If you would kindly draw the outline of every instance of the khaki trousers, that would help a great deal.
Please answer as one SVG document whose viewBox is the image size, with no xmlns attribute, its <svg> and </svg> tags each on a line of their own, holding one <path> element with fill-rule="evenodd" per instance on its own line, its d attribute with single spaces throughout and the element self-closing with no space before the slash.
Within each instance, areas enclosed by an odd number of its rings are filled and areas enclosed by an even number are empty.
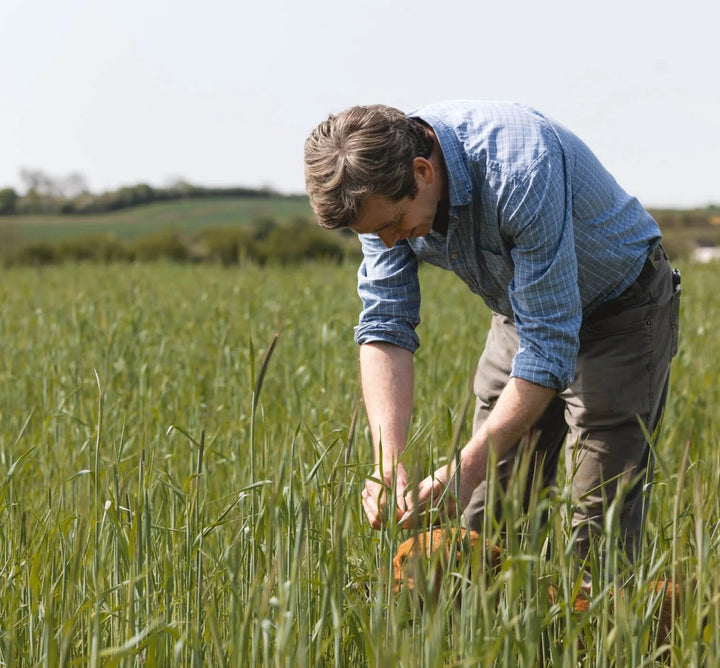
<svg viewBox="0 0 720 668">
<path fill-rule="evenodd" d="M 578 556 L 585 559 L 591 539 L 602 531 L 607 509 L 620 493 L 619 538 L 630 560 L 634 559 L 641 536 L 653 473 L 653 458 L 646 434 L 640 424 L 656 438 L 667 395 L 671 360 L 677 351 L 679 300 L 672 269 L 662 248 L 658 246 L 650 254 L 641 275 L 624 294 L 592 312 L 582 323 L 575 381 L 557 395 L 532 431 L 530 439 L 524 441 L 498 462 L 495 480 L 498 486 L 507 490 L 519 452 L 529 450 L 528 443 L 534 443 L 534 459 L 524 493 L 527 505 L 531 484 L 554 488 L 560 453 L 565 445 L 565 468 L 572 481 L 573 510 L 572 522 Z M 479 362 L 474 382 L 476 401 L 474 429 L 478 429 L 489 414 L 510 377 L 511 362 L 519 346 L 513 320 L 495 313 L 484 350 Z M 484 481 L 475 491 L 463 515 L 464 525 L 479 531 L 482 527 L 488 487 Z"/>
</svg>

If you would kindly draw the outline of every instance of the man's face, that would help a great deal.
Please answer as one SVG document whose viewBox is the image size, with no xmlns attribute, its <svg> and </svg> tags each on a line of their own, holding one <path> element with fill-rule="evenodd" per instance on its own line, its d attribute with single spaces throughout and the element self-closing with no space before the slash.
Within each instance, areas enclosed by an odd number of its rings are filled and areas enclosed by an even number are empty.
<svg viewBox="0 0 720 668">
<path fill-rule="evenodd" d="M 361 216 L 349 227 L 360 234 L 369 233 L 376 233 L 387 248 L 392 248 L 397 241 L 413 237 L 420 237 L 429 233 L 433 224 L 438 202 L 421 189 L 414 198 L 406 197 L 399 201 L 395 202 L 383 196 L 371 195 L 366 199 Z"/>
<path fill-rule="evenodd" d="M 387 248 L 392 248 L 397 241 L 413 237 L 425 236 L 432 228 L 439 202 L 446 188 L 444 184 L 445 180 L 444 169 L 436 156 L 430 160 L 417 156 L 413 162 L 417 191 L 414 198 L 407 196 L 397 202 L 380 195 L 371 195 L 365 200 L 361 216 L 349 227 L 360 234 L 367 233 L 376 233 Z"/>
</svg>

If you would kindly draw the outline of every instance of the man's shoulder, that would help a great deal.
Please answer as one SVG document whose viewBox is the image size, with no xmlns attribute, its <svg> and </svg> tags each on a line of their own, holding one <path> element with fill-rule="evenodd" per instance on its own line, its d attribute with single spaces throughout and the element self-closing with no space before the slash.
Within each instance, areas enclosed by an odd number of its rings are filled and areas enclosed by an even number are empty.
<svg viewBox="0 0 720 668">
<path fill-rule="evenodd" d="M 486 178 L 491 173 L 496 173 L 504 178 L 524 175 L 546 155 L 562 152 L 558 138 L 549 119 L 533 108 L 517 102 L 497 101 L 458 100 L 431 104 L 411 114 L 428 123 L 434 130 L 444 151 L 463 155 L 469 164 L 479 165 Z"/>
<path fill-rule="evenodd" d="M 529 106 L 515 101 L 458 99 L 432 103 L 410 112 L 409 116 L 421 118 L 424 120 L 431 119 L 445 124 L 451 127 L 464 127 L 469 129 L 489 124 L 511 127 L 520 126 L 543 125 L 547 123 L 545 116 L 537 110 Z"/>
</svg>

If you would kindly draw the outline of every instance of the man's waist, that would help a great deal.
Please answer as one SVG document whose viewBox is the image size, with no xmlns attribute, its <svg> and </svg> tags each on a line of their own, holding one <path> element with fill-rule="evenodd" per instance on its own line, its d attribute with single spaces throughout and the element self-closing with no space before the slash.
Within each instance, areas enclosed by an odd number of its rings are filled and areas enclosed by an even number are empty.
<svg viewBox="0 0 720 668">
<path fill-rule="evenodd" d="M 607 317 L 620 312 L 629 304 L 635 302 L 640 295 L 646 293 L 657 272 L 663 264 L 669 262 L 668 257 L 662 245 L 658 243 L 649 251 L 645 262 L 636 279 L 618 296 L 600 305 L 584 318 L 585 321 Z"/>
</svg>

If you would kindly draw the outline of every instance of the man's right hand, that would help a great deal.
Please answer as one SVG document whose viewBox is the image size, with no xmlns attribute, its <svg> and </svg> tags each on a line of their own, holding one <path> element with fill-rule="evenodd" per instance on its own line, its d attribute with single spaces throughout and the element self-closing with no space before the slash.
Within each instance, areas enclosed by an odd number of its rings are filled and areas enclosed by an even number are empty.
<svg viewBox="0 0 720 668">
<path fill-rule="evenodd" d="M 379 467 L 375 468 L 371 477 L 367 479 L 362 494 L 363 507 L 371 527 L 377 530 L 389 522 L 390 515 L 393 511 L 398 522 L 406 512 L 407 508 L 403 495 L 408 484 L 408 476 L 403 463 L 398 463 L 394 469 L 389 465 L 383 468 L 382 475 Z M 388 498 L 393 489 L 393 482 L 395 486 L 396 497 L 388 504 Z M 375 481 L 382 480 L 384 484 Z"/>
</svg>

